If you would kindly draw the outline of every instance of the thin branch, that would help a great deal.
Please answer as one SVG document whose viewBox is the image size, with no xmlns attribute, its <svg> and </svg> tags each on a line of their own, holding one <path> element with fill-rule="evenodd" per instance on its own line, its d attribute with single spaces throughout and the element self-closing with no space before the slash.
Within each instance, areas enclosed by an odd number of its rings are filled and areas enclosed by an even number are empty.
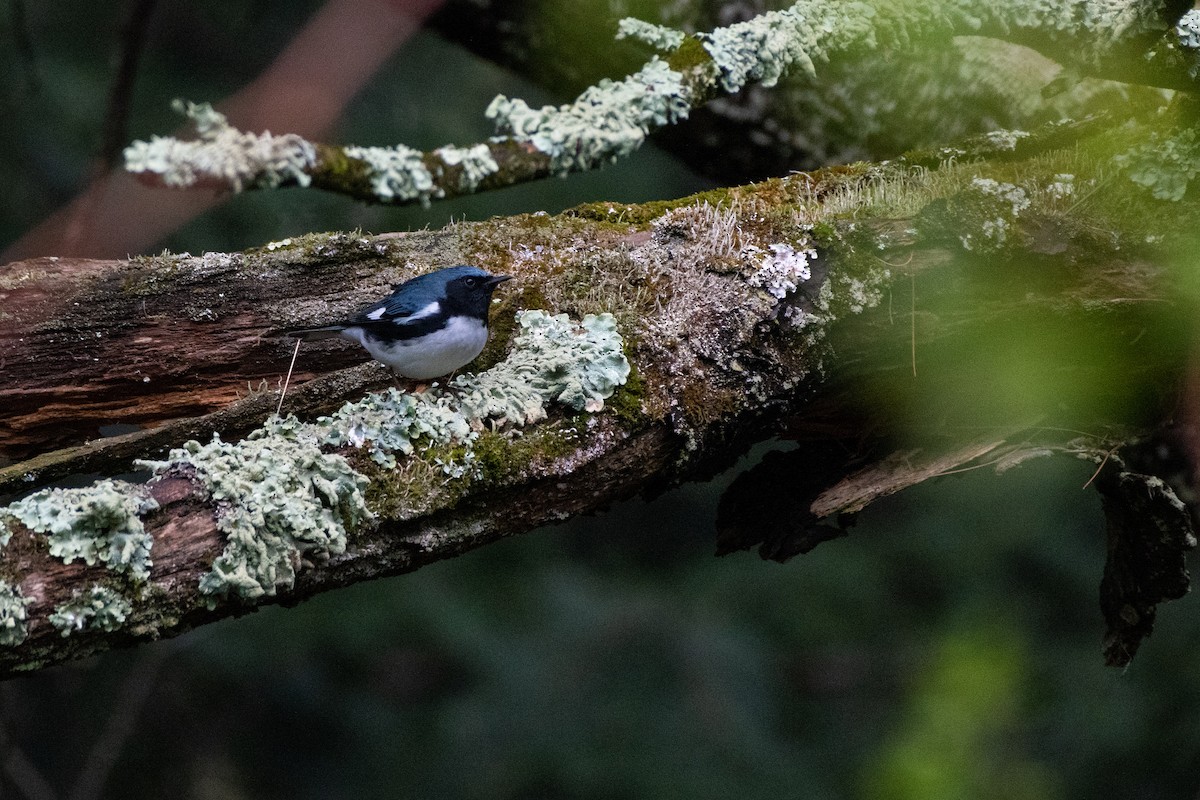
<svg viewBox="0 0 1200 800">
<path fill-rule="evenodd" d="M 128 120 L 138 64 L 143 51 L 147 32 L 158 0 L 133 0 L 121 32 L 121 50 L 119 64 L 108 94 L 107 106 L 104 118 L 103 133 L 99 156 L 104 168 L 115 166 L 128 139 Z"/>
<path fill-rule="evenodd" d="M 982 32 L 1052 50 L 1059 59 L 1065 53 L 1097 71 L 1108 71 L 1110 59 L 1123 65 L 1170 33 L 1169 23 L 1142 2 L 1115 8 L 1097 1 L 1082 13 L 1057 13 L 1030 3 L 853 4 L 808 2 L 695 36 L 631 19 L 621 20 L 618 37 L 633 36 L 667 53 L 665 59 L 654 56 L 642 69 L 620 81 L 605 81 L 588 88 L 570 105 L 532 109 L 523 100 L 497 96 L 484 113 L 495 122 L 497 136 L 465 148 L 449 145 L 428 152 L 402 145 L 390 147 L 339 146 L 310 141 L 294 134 L 274 135 L 237 131 L 207 104 L 176 103 L 197 124 L 198 141 L 159 137 L 126 148 L 126 168 L 146 180 L 174 187 L 207 186 L 240 190 L 296 186 L 320 188 L 367 202 L 386 204 L 422 203 L 600 167 L 635 152 L 653 130 L 685 120 L 693 108 L 722 93 L 734 93 L 753 81 L 769 87 L 797 67 L 815 76 L 816 64 L 836 53 L 869 47 L 911 48 L 919 40 Z M 1161 68 L 1164 82 L 1196 88 L 1189 70 L 1196 58 L 1187 48 L 1174 47 L 1169 65 Z M 1143 78 L 1144 65 L 1135 58 L 1131 74 Z"/>
</svg>

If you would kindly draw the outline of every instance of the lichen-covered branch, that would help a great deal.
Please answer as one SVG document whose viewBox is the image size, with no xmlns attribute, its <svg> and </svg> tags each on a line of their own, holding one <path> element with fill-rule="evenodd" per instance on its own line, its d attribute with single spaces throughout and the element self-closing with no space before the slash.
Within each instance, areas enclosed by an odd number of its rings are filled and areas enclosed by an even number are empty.
<svg viewBox="0 0 1200 800">
<path fill-rule="evenodd" d="M 631 19 L 621 21 L 617 36 L 634 38 L 665 52 L 622 80 L 604 80 L 584 91 L 572 104 L 534 109 L 521 100 L 497 96 L 484 113 L 495 122 L 496 136 L 471 146 L 448 145 L 427 152 L 401 144 L 387 147 L 315 143 L 294 135 L 236 131 L 210 105 L 176 102 L 177 108 L 195 122 L 198 138 L 189 142 L 166 136 L 133 143 L 125 152 L 127 170 L 171 187 L 212 186 L 236 191 L 291 186 L 322 188 L 373 203 L 423 203 L 540 178 L 597 168 L 636 151 L 652 131 L 687 118 L 691 110 L 720 94 L 733 94 L 752 82 L 771 88 L 783 75 L 797 68 L 815 75 L 819 64 L 835 54 L 881 48 L 909 50 L 921 42 L 963 34 L 996 36 L 1035 47 L 1083 73 L 1192 91 L 1200 66 L 1189 16 L 1178 22 L 1154 2 L 998 3 L 960 0 L 908 4 L 803 0 L 784 10 L 765 13 L 752 20 L 689 37 L 678 31 Z"/>
<path fill-rule="evenodd" d="M 246 436 L 233 424 L 142 453 L 146 483 L 104 481 L 86 489 L 38 491 L 7 505 L 0 561 L 0 669 L 31 668 L 123 643 L 165 636 L 269 602 L 288 602 L 355 581 L 395 573 L 724 465 L 747 443 L 782 430 L 799 439 L 821 430 L 824 445 L 802 447 L 785 485 L 802 487 L 803 508 L 771 527 L 802 538 L 765 542 L 743 535 L 722 541 L 726 550 L 757 545 L 776 555 L 802 551 L 809 523 L 854 511 L 867 500 L 964 465 L 1019 464 L 1013 453 L 1083 456 L 1099 464 L 1174 410 L 1195 316 L 1172 257 L 1189 241 L 1195 201 L 1164 202 L 1141 190 L 1105 191 L 1121 178 L 1112 156 L 1151 131 L 1127 127 L 1075 127 L 1076 141 L 1015 134 L 999 160 L 994 142 L 928 167 L 905 162 L 844 167 L 646 205 L 590 204 L 556 217 L 536 214 L 465 225 L 413 237 L 311 236 L 240 254 L 142 259 L 88 276 L 84 295 L 40 289 L 36 261 L 6 272 L 3 290 L 41 299 L 39 308 L 0 322 L 15 364 L 36 365 L 20 348 L 24 336 L 68 337 L 81 361 L 97 358 L 89 347 L 147 347 L 136 384 L 201 340 L 230 365 L 258 359 L 283 371 L 292 350 L 270 330 L 336 317 L 412 273 L 463 261 L 512 275 L 493 309 L 493 341 L 477 365 L 420 396 L 389 389 L 341 402 L 313 396 L 268 420 L 275 391 Z M 1141 525 L 1174 531 L 1168 552 L 1112 570 L 1105 607 L 1121 639 L 1110 651 L 1129 656 L 1146 633 L 1155 603 L 1178 594 L 1190 513 L 1151 464 L 1117 477 L 1125 495 L 1154 488 L 1153 514 L 1109 515 L 1116 542 L 1137 543 Z M 346 352 L 333 341 L 300 351 L 300 369 L 323 374 Z M 7 490 L 39 489 L 49 477 L 27 461 L 4 470 Z M 98 341 L 88 323 L 105 325 L 124 296 L 135 311 Z M 114 477 L 129 468 L 118 457 L 102 469 Z M 792 490 L 776 490 L 749 503 L 763 506 Z M 1119 627 L 1133 607 L 1140 624 Z"/>
</svg>

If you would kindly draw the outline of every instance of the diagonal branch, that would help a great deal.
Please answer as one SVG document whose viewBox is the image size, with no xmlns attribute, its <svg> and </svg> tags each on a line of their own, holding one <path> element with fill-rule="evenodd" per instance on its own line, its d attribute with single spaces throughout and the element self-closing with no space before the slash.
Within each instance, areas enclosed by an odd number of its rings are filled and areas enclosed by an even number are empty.
<svg viewBox="0 0 1200 800">
<path fill-rule="evenodd" d="M 497 96 L 485 112 L 495 122 L 497 135 L 483 143 L 424 151 L 401 144 L 390 147 L 342 146 L 313 142 L 293 134 L 239 132 L 209 106 L 176 101 L 177 109 L 195 121 L 199 138 L 193 142 L 164 137 L 135 142 L 126 151 L 126 168 L 144 179 L 175 187 L 202 186 L 241 190 L 296 186 L 320 188 L 368 202 L 390 204 L 422 203 L 597 168 L 635 152 L 652 131 L 687 118 L 690 111 L 720 94 L 735 93 L 750 82 L 769 87 L 796 67 L 815 75 L 817 65 L 835 54 L 879 48 L 910 49 L 922 42 L 964 34 L 994 36 L 1032 47 L 1084 73 L 1188 91 L 1195 90 L 1196 54 L 1173 28 L 1176 21 L 1145 2 L 1108 3 L 1097 0 L 1055 8 L 1036 3 L 937 2 L 900 5 L 803 0 L 785 10 L 765 13 L 754 19 L 694 36 L 632 19 L 621 20 L 618 37 L 632 36 L 668 53 L 664 60 L 656 56 L 623 81 L 605 80 L 587 89 L 571 104 L 532 109 L 522 100 Z"/>
</svg>

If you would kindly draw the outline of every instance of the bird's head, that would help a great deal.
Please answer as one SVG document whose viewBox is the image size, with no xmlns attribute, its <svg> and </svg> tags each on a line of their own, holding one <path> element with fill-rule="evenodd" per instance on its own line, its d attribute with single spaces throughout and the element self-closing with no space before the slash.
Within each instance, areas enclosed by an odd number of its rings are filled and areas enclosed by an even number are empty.
<svg viewBox="0 0 1200 800">
<path fill-rule="evenodd" d="M 492 295 L 497 286 L 511 277 L 506 275 L 495 275 L 477 267 L 467 266 L 457 266 L 440 270 L 422 277 L 436 279 L 436 284 L 429 289 L 440 289 L 440 297 L 434 298 L 440 301 L 446 313 L 467 315 L 486 320 Z"/>
</svg>

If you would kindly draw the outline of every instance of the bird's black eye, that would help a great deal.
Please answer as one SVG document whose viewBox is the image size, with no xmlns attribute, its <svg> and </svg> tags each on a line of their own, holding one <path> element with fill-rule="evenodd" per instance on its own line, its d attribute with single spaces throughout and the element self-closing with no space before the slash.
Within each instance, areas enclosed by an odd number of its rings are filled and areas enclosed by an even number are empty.
<svg viewBox="0 0 1200 800">
<path fill-rule="evenodd" d="M 475 288 L 478 284 L 478 278 L 474 277 L 465 277 L 464 280 L 464 284 L 469 288 Z"/>
</svg>

